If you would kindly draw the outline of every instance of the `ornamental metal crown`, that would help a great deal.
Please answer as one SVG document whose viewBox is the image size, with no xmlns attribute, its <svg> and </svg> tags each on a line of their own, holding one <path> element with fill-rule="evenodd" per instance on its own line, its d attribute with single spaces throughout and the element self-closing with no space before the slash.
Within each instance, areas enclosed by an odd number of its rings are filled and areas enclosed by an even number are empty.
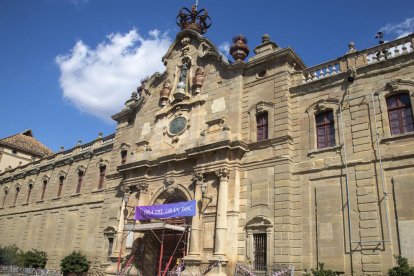
<svg viewBox="0 0 414 276">
<path fill-rule="evenodd" d="M 190 29 L 194 30 L 202 34 L 206 33 L 208 28 L 210 27 L 212 23 L 211 19 L 208 15 L 207 10 L 203 9 L 199 11 L 197 10 L 197 6 L 193 5 L 191 10 L 185 7 L 181 8 L 177 16 L 176 21 L 177 25 L 180 26 L 181 30 Z"/>
</svg>

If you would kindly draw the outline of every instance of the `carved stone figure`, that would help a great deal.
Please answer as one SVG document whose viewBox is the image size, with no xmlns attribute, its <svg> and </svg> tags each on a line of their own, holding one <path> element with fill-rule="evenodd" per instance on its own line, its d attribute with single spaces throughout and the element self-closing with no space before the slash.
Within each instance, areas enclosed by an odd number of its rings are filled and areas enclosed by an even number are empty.
<svg viewBox="0 0 414 276">
<path fill-rule="evenodd" d="M 196 70 L 195 74 L 193 78 L 193 83 L 194 89 L 195 87 L 194 93 L 197 94 L 201 92 L 201 87 L 203 86 L 205 77 L 205 68 L 203 67 L 198 67 Z"/>
<path fill-rule="evenodd" d="M 165 106 L 169 98 L 171 91 L 171 82 L 168 80 L 166 80 L 163 85 L 163 87 L 161 91 L 160 92 L 160 104 L 161 106 Z"/>
</svg>

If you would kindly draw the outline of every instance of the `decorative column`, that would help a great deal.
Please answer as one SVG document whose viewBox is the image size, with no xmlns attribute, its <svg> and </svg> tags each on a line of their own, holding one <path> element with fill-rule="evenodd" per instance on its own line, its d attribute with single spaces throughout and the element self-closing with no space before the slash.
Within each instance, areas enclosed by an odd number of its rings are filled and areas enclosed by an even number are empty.
<svg viewBox="0 0 414 276">
<path fill-rule="evenodd" d="M 226 254 L 226 244 L 227 222 L 227 217 L 228 195 L 228 189 L 229 171 L 226 167 L 216 172 L 216 174 L 219 178 L 220 181 L 218 191 L 217 212 L 216 223 L 215 236 L 214 247 L 214 251 L 213 256 L 220 256 L 224 257 Z"/>
<path fill-rule="evenodd" d="M 227 275 L 225 271 L 224 267 L 227 263 L 226 250 L 226 245 L 227 241 L 226 237 L 227 233 L 227 218 L 228 196 L 228 185 L 229 175 L 230 171 L 226 168 L 223 168 L 215 172 L 219 178 L 218 197 L 217 203 L 216 218 L 215 238 L 214 243 L 214 250 L 212 258 L 209 260 L 214 266 L 207 275 L 214 275 L 216 276 Z"/>
<path fill-rule="evenodd" d="M 202 173 L 196 173 L 192 179 L 195 185 L 194 188 L 194 199 L 197 203 L 197 210 L 196 214 L 192 219 L 191 226 L 189 247 L 189 251 L 188 255 L 184 257 L 184 261 L 187 268 L 182 274 L 184 276 L 197 274 L 198 276 L 199 270 L 199 266 L 201 262 L 200 254 L 200 239 L 201 227 L 202 203 L 200 206 L 199 202 L 203 203 L 202 202 L 202 196 L 201 187 L 204 183 L 204 177 Z"/>
<path fill-rule="evenodd" d="M 115 246 L 115 250 L 113 250 L 112 256 L 110 256 L 112 263 L 111 265 L 107 267 L 106 271 L 106 274 L 114 274 L 112 275 L 118 274 L 120 267 L 118 263 L 119 262 L 121 261 L 123 249 L 124 249 L 124 230 L 123 232 L 125 225 L 125 206 L 126 204 L 124 198 L 123 196 L 120 211 L 120 215 L 118 227 L 117 232 L 117 238 Z M 124 197 L 127 194 L 131 195 L 131 191 L 128 185 L 123 185 L 120 190 L 124 193 Z"/>
<path fill-rule="evenodd" d="M 200 242 L 201 222 L 201 212 L 202 207 L 197 204 L 197 208 L 201 208 L 196 212 L 196 214 L 192 219 L 190 239 L 190 242 L 189 255 L 194 256 L 200 256 L 200 250 L 199 246 Z M 195 190 L 194 199 L 195 199 L 197 203 L 201 201 L 202 203 L 202 198 L 201 187 L 204 183 L 204 178 L 202 174 L 200 173 L 196 173 L 193 178 L 193 181 L 195 181 Z"/>
</svg>

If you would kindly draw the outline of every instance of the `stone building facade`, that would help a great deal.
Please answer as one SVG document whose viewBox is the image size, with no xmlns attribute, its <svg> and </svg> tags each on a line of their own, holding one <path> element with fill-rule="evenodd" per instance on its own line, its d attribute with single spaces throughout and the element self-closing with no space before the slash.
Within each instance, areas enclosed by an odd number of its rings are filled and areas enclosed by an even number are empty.
<svg viewBox="0 0 414 276">
<path fill-rule="evenodd" d="M 115 134 L 32 163 L 0 175 L 4 206 L 0 210 L 0 245 L 14 244 L 26 249 L 35 247 L 49 252 L 48 267 L 57 267 L 61 258 L 73 249 L 80 249 L 88 255 L 95 271 L 114 275 L 119 268 L 118 261 L 136 263 L 130 274 L 156 275 L 160 267 L 164 268 L 170 256 L 183 258 L 187 268 L 185 274 L 234 275 L 237 264 L 248 265 L 260 275 L 293 264 L 297 276 L 323 262 L 327 268 L 349 275 L 384 275 L 395 263 L 393 255 L 403 255 L 414 265 L 414 207 L 410 201 L 414 194 L 414 139 L 413 116 L 414 90 L 414 34 L 364 50 L 356 50 L 352 43 L 344 56 L 309 68 L 292 49 L 280 47 L 265 34 L 250 59 L 243 61 L 249 53 L 243 36 L 236 36 L 230 51 L 236 62 L 229 62 L 203 34 L 209 25 L 204 21 L 189 21 L 179 15 L 181 30 L 163 58 L 166 70 L 143 81 L 119 113 L 112 117 L 118 124 Z M 197 213 L 194 217 L 164 221 L 160 224 L 155 221 L 133 221 L 134 207 L 185 201 L 197 200 Z M 172 230 L 164 225 L 185 226 L 185 237 L 181 240 L 181 232 Z M 164 253 L 160 253 L 161 234 L 165 239 Z"/>
</svg>

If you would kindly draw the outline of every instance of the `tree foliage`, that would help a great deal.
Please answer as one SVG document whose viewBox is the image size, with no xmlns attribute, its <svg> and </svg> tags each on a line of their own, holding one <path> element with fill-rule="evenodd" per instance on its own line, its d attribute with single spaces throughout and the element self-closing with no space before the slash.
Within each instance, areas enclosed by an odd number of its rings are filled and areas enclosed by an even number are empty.
<svg viewBox="0 0 414 276">
<path fill-rule="evenodd" d="M 11 246 L 0 247 L 0 265 L 20 265 L 21 263 L 21 259 L 22 251 L 15 245 L 9 245 Z"/>
<path fill-rule="evenodd" d="M 73 252 L 62 259 L 60 267 L 61 267 L 61 272 L 66 273 L 70 272 L 79 273 L 86 272 L 89 270 L 89 266 L 90 266 L 86 256 L 79 251 L 73 251 Z"/>
<path fill-rule="evenodd" d="M 414 267 L 411 267 L 409 266 L 407 258 L 405 258 L 401 256 L 394 256 L 397 262 L 397 266 L 389 270 L 388 273 L 389 276 L 414 276 Z"/>
<path fill-rule="evenodd" d="M 22 254 L 22 264 L 24 267 L 39 268 L 45 268 L 47 259 L 47 254 L 46 252 L 35 249 L 33 249 Z"/>
<path fill-rule="evenodd" d="M 324 267 L 324 263 L 318 263 L 318 265 L 316 269 L 311 269 L 312 273 L 313 276 L 337 276 L 338 274 L 338 273 L 331 270 L 325 270 Z"/>
</svg>

